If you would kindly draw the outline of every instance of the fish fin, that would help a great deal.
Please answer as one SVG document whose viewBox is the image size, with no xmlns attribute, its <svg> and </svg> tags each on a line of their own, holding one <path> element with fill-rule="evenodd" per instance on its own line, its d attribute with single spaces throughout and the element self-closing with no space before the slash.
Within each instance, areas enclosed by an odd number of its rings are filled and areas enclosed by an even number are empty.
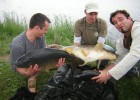
<svg viewBox="0 0 140 100">
<path fill-rule="evenodd" d="M 81 50 L 82 55 L 86 57 L 89 55 L 83 50 Z"/>
<path fill-rule="evenodd" d="M 83 62 L 85 63 L 81 65 L 78 65 L 81 67 L 87 64 L 87 62 Z"/>
<path fill-rule="evenodd" d="M 47 48 L 53 48 L 60 49 L 64 46 L 56 44 L 52 44 L 47 46 L 49 47 Z"/>
<path fill-rule="evenodd" d="M 104 48 L 102 43 L 98 43 L 96 44 L 94 49 L 96 50 L 94 51 L 103 50 L 103 48 Z"/>
<path fill-rule="evenodd" d="M 72 54 L 72 48 L 66 48 L 63 50 L 70 54 Z"/>
<path fill-rule="evenodd" d="M 49 73 L 49 69 L 45 69 L 45 72 L 48 73 Z"/>
</svg>

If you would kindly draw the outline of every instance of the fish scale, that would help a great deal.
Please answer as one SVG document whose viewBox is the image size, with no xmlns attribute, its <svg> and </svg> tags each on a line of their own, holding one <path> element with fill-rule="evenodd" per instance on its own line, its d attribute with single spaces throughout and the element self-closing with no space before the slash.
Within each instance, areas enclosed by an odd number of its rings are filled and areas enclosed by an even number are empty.
<svg viewBox="0 0 140 100">
<path fill-rule="evenodd" d="M 73 46 L 75 45 L 69 46 L 63 46 L 59 45 L 51 46 L 54 48 L 49 47 L 51 48 L 44 48 L 28 52 L 28 53 L 18 58 L 16 62 L 16 66 L 19 67 L 24 67 L 26 68 L 32 65 L 38 64 L 40 68 L 47 70 L 45 71 L 56 68 L 55 64 L 56 65 L 60 57 L 61 58 L 65 58 L 66 63 L 71 65 L 73 67 L 86 65 L 86 64 L 94 62 L 98 60 L 102 60 L 104 59 L 111 60 L 115 60 L 117 57 L 118 56 L 114 53 L 103 48 L 102 44 L 98 44 L 94 46 L 93 45 L 83 46 Z"/>
</svg>

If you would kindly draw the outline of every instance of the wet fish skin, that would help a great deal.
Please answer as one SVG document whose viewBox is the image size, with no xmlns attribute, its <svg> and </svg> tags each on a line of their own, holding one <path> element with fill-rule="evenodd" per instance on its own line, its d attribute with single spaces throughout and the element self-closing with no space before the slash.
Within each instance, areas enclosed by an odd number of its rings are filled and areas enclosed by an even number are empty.
<svg viewBox="0 0 140 100">
<path fill-rule="evenodd" d="M 37 64 L 44 70 L 49 71 L 47 70 L 56 68 L 55 66 L 57 63 L 59 58 L 64 58 L 66 59 L 66 63 L 70 64 L 73 67 L 82 66 L 95 61 L 100 60 L 106 59 L 109 60 L 113 60 L 117 58 L 117 56 L 116 54 L 109 51 L 105 50 L 101 44 L 97 44 L 96 46 L 91 45 L 87 46 L 63 46 L 59 45 L 51 46 L 49 47 L 55 47 L 55 49 L 53 48 L 46 48 L 40 49 L 33 51 L 30 52 L 26 54 L 19 58 L 16 62 L 17 67 L 25 67 L 25 68 L 30 66 L 31 65 Z"/>
<path fill-rule="evenodd" d="M 85 62 L 80 59 L 62 50 L 55 49 L 51 48 L 43 48 L 41 49 L 40 49 L 29 52 L 21 57 L 17 59 L 16 63 L 15 63 L 17 67 L 21 67 L 26 68 L 30 66 L 31 65 L 33 65 L 38 64 L 40 68 L 41 66 L 42 70 L 49 71 L 50 69 L 54 69 L 56 68 L 55 64 L 56 65 L 60 57 L 61 58 L 65 58 L 66 63 L 70 64 L 72 67 L 77 66 L 80 64 L 82 64 Z"/>
<path fill-rule="evenodd" d="M 96 46 L 90 45 L 76 46 L 66 46 L 65 48 L 65 46 L 61 48 L 63 50 L 69 53 L 70 54 L 71 54 L 83 60 L 85 63 L 79 66 L 87 65 L 85 64 L 99 60 L 115 60 L 117 57 L 118 56 L 114 53 L 105 49 L 102 44 L 98 43 L 100 44 L 94 45 Z"/>
</svg>

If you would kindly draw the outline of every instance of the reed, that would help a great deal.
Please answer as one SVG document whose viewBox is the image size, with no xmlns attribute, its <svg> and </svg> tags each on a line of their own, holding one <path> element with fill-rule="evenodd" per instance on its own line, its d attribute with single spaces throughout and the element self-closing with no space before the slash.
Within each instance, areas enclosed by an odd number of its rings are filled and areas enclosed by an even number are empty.
<svg viewBox="0 0 140 100">
<path fill-rule="evenodd" d="M 73 36 L 74 32 L 73 28 L 73 24 L 70 18 L 68 18 L 65 16 L 61 16 L 57 17 L 59 16 L 54 16 L 54 23 L 52 23 L 52 25 L 49 30 L 46 36 L 47 43 L 50 44 L 55 44 L 68 45 L 72 45 L 73 43 Z"/>
</svg>

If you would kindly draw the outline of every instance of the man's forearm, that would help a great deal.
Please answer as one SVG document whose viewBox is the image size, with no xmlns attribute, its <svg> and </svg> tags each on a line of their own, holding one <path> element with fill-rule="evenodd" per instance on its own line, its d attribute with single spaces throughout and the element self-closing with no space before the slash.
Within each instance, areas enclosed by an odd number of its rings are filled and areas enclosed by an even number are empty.
<svg viewBox="0 0 140 100">
<path fill-rule="evenodd" d="M 104 70 L 108 71 L 109 70 L 111 69 L 116 65 L 112 63 L 108 65 L 107 66 Z"/>
<path fill-rule="evenodd" d="M 27 73 L 27 68 L 16 68 L 17 72 L 21 74 L 21 75 L 28 76 L 29 76 Z"/>
</svg>

